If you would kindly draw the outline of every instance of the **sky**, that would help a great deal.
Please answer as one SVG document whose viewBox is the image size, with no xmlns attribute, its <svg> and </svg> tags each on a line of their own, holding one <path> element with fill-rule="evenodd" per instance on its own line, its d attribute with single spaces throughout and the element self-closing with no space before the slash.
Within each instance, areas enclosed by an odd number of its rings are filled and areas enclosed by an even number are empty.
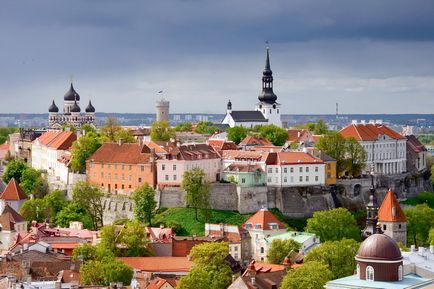
<svg viewBox="0 0 434 289">
<path fill-rule="evenodd" d="M 274 89 L 284 114 L 333 114 L 338 101 L 341 114 L 376 113 L 434 113 L 434 2 L 430 0 L 366 0 L 360 1 L 338 0 L 205 0 L 73 0 L 2 0 L 0 8 L 0 113 L 45 113 L 53 98 L 61 109 L 71 78 L 81 98 L 80 106 L 84 109 L 90 98 L 98 112 L 153 113 L 156 99 L 162 96 L 170 101 L 170 113 L 225 113 L 227 100 L 231 99 L 234 110 L 248 110 L 253 108 L 261 89 L 261 79 L 265 56 L 265 42 L 269 41 L 274 82 Z"/>
</svg>

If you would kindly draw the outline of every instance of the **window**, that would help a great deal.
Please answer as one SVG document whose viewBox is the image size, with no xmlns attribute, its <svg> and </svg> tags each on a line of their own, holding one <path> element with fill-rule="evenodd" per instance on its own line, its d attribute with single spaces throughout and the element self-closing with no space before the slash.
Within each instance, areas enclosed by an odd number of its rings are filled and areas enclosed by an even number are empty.
<svg viewBox="0 0 434 289">
<path fill-rule="evenodd" d="M 256 229 L 261 229 L 261 224 L 255 224 L 254 227 Z M 258 235 L 257 233 L 257 237 L 258 239 Z"/>
<path fill-rule="evenodd" d="M 176 181 L 177 179 L 177 175 L 173 175 L 173 180 Z"/>
<path fill-rule="evenodd" d="M 315 181 L 318 182 L 319 178 L 318 176 L 315 176 Z"/>
<path fill-rule="evenodd" d="M 234 250 L 235 252 L 238 251 L 238 246 L 234 246 Z"/>
<path fill-rule="evenodd" d="M 104 178 L 104 174 L 105 173 L 101 172 L 101 178 Z"/>
<path fill-rule="evenodd" d="M 131 172 L 132 168 L 132 165 L 129 165 L 129 169 Z"/>
<path fill-rule="evenodd" d="M 403 269 L 401 264 L 398 268 L 398 279 L 399 281 L 403 280 Z"/>
<path fill-rule="evenodd" d="M 275 168 L 275 173 L 278 173 L 278 168 Z"/>
<path fill-rule="evenodd" d="M 287 168 L 284 168 L 284 173 L 287 173 Z"/>
<path fill-rule="evenodd" d="M 162 169 L 164 172 L 165 168 L 165 164 L 162 164 Z"/>
<path fill-rule="evenodd" d="M 303 172 L 303 168 L 301 167 L 299 167 L 299 172 Z"/>
<path fill-rule="evenodd" d="M 142 178 L 140 176 L 138 179 L 139 184 L 140 183 L 142 182 Z"/>
<path fill-rule="evenodd" d="M 126 175 L 122 174 L 122 180 L 125 180 L 125 176 Z"/>
<path fill-rule="evenodd" d="M 173 165 L 173 169 L 175 172 L 176 168 L 176 164 Z"/>
<path fill-rule="evenodd" d="M 268 168 L 268 173 L 272 173 L 272 168 Z"/>
<path fill-rule="evenodd" d="M 290 182 L 293 183 L 294 181 L 294 177 L 292 175 L 290 178 Z"/>
<path fill-rule="evenodd" d="M 309 167 L 306 167 L 306 170 L 304 171 L 309 172 Z"/>
<path fill-rule="evenodd" d="M 387 227 L 384 223 L 383 226 L 383 231 L 385 231 Z"/>
<path fill-rule="evenodd" d="M 292 173 L 294 172 L 294 168 L 291 167 L 290 170 L 291 174 Z"/>
<path fill-rule="evenodd" d="M 267 180 L 268 183 L 271 183 L 271 177 L 268 177 Z"/>
<path fill-rule="evenodd" d="M 242 178 L 241 181 L 244 185 L 245 182 L 245 178 Z"/>
<path fill-rule="evenodd" d="M 145 165 L 141 165 L 141 171 L 143 172 L 145 167 L 143 166 Z"/>
<path fill-rule="evenodd" d="M 117 180 L 118 176 L 118 174 L 116 172 L 114 175 L 114 179 Z"/>
<path fill-rule="evenodd" d="M 285 184 L 287 181 L 287 177 L 285 175 L 284 180 Z"/>
<path fill-rule="evenodd" d="M 104 168 L 104 163 L 101 163 L 101 168 Z"/>
<path fill-rule="evenodd" d="M 165 175 L 165 180 L 168 181 L 169 180 L 169 176 L 167 175 Z"/>
<path fill-rule="evenodd" d="M 316 165 L 315 170 L 316 173 L 317 171 L 318 173 L 319 169 Z"/>
<path fill-rule="evenodd" d="M 398 226 L 400 230 L 402 225 L 400 223 Z"/>
<path fill-rule="evenodd" d="M 128 179 L 130 182 L 132 178 L 131 175 L 129 175 Z"/>
<path fill-rule="evenodd" d="M 366 280 L 369 281 L 374 281 L 374 268 L 371 266 L 367 266 L 366 269 Z"/>
<path fill-rule="evenodd" d="M 308 181 L 309 183 L 309 176 L 307 176 L 305 178 L 307 183 Z"/>
<path fill-rule="evenodd" d="M 260 251 L 263 255 L 264 251 L 264 247 L 261 247 L 260 250 Z"/>
<path fill-rule="evenodd" d="M 299 178 L 299 182 L 302 182 L 303 181 L 303 177 L 301 175 Z"/>
</svg>

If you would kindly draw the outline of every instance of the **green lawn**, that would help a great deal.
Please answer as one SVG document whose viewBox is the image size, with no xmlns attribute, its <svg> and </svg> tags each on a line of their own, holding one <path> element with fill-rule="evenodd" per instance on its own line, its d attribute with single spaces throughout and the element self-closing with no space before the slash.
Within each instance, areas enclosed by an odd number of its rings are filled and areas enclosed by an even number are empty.
<svg viewBox="0 0 434 289">
<path fill-rule="evenodd" d="M 202 236 L 204 235 L 204 229 L 205 219 L 203 215 L 199 213 L 198 222 L 195 218 L 195 210 L 191 208 L 170 208 L 166 209 L 160 209 L 158 214 L 153 218 L 152 222 L 154 226 L 162 223 L 168 226 L 175 222 L 180 225 L 180 229 L 178 230 L 177 235 L 184 236 L 189 236 L 193 235 Z M 240 213 L 232 211 L 211 210 L 208 222 L 211 223 L 221 223 L 237 225 L 243 224 L 251 215 L 241 215 Z"/>
<path fill-rule="evenodd" d="M 400 202 L 403 204 L 415 206 L 419 204 L 423 204 L 426 203 L 429 207 L 434 208 L 434 192 L 423 192 L 418 195 L 418 196 L 414 198 L 408 199 L 406 201 Z"/>
</svg>

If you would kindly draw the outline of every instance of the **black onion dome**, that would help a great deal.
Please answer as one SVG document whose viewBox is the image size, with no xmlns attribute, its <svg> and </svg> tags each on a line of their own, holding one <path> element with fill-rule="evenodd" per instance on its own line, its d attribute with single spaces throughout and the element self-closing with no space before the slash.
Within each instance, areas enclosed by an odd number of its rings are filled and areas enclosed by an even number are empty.
<svg viewBox="0 0 434 289">
<path fill-rule="evenodd" d="M 74 106 L 72 106 L 70 111 L 75 113 L 79 113 L 81 110 L 77 103 L 77 101 L 75 101 L 73 105 Z"/>
<path fill-rule="evenodd" d="M 89 103 L 85 110 L 85 112 L 90 113 L 94 113 L 95 111 L 95 109 L 90 100 L 89 99 Z"/>
<path fill-rule="evenodd" d="M 64 96 L 64 100 L 67 101 L 79 101 L 80 99 L 80 98 L 79 94 L 75 91 L 72 83 L 71 82 L 70 88 L 66 93 Z"/>
<path fill-rule="evenodd" d="M 58 113 L 59 111 L 59 109 L 56 105 L 54 101 L 55 100 L 53 100 L 51 105 L 49 106 L 48 111 L 51 113 Z"/>
</svg>

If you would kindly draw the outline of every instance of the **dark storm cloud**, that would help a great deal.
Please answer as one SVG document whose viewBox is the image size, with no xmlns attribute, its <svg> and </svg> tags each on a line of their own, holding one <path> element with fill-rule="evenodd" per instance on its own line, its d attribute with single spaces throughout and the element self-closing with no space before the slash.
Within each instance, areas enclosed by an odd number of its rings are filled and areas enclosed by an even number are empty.
<svg viewBox="0 0 434 289">
<path fill-rule="evenodd" d="M 264 40 L 270 40 L 272 47 L 272 67 L 275 73 L 277 93 L 286 113 L 309 113 L 332 112 L 334 102 L 339 101 L 348 112 L 419 112 L 432 113 L 434 86 L 434 3 L 430 1 L 327 1 L 266 1 L 262 0 L 180 1 L 167 0 L 151 1 L 82 0 L 68 1 L 14 1 L 2 1 L 0 10 L 0 99 L 7 104 L 0 107 L 0 112 L 44 112 L 51 99 L 55 97 L 59 103 L 72 74 L 83 100 L 91 97 L 99 111 L 152 112 L 157 90 L 164 89 L 172 103 L 172 111 L 190 111 L 223 112 L 227 98 L 234 99 L 234 106 L 247 109 L 256 101 L 263 60 Z"/>
</svg>

